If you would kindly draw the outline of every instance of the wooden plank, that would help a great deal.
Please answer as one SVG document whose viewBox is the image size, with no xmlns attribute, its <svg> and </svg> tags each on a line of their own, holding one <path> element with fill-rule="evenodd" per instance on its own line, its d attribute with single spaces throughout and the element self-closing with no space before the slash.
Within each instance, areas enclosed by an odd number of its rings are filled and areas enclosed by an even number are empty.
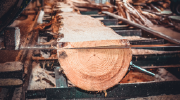
<svg viewBox="0 0 180 100">
<path fill-rule="evenodd" d="M 108 27 L 114 30 L 115 30 L 128 29 L 128 25 L 108 25 L 110 26 L 106 26 Z"/>
<path fill-rule="evenodd" d="M 13 62 L 9 62 L 3 63 L 0 64 L 0 73 L 3 72 L 9 72 L 18 71 L 22 71 L 23 69 L 23 64 L 21 62 L 17 61 Z"/>
<path fill-rule="evenodd" d="M 0 87 L 11 86 L 19 86 L 23 84 L 23 81 L 19 79 L 16 79 L 10 78 L 8 79 L 0 79 Z"/>
<path fill-rule="evenodd" d="M 180 16 L 169 16 L 169 18 L 175 21 L 176 21 L 180 22 Z"/>
</svg>

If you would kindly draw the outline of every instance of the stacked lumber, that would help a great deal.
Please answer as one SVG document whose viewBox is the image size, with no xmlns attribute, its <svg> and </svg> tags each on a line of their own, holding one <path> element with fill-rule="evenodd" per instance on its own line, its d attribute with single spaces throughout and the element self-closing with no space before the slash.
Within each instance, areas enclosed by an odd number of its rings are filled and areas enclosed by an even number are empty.
<svg viewBox="0 0 180 100">
<path fill-rule="evenodd" d="M 173 26 L 172 22 L 169 18 L 160 16 L 163 15 L 161 12 L 166 9 L 169 9 L 170 7 L 170 5 L 171 1 L 169 0 L 133 0 L 132 5 L 134 5 L 135 8 L 143 15 L 150 20 L 153 24 L 158 25 Z"/>
<path fill-rule="evenodd" d="M 116 6 L 117 14 L 122 17 L 139 24 L 142 25 L 149 27 L 153 26 L 154 24 L 157 25 L 173 26 L 172 22 L 169 18 L 161 16 L 161 11 L 163 11 L 165 9 L 169 8 L 170 4 L 170 0 L 124 0 L 120 1 L 120 0 L 116 2 Z"/>
<path fill-rule="evenodd" d="M 163 10 L 169 7 L 171 2 L 169 1 L 171 0 L 133 0 L 132 4 L 133 2 L 133 5 L 138 5 L 136 6 L 140 5 L 138 6 L 144 5 L 141 7 L 149 8 L 151 10 L 158 11 L 158 12 Z"/>
<path fill-rule="evenodd" d="M 147 18 L 143 15 L 141 9 L 137 9 L 130 4 L 131 3 L 125 2 L 118 2 L 117 5 L 117 9 L 116 10 L 118 11 L 118 15 L 123 17 L 124 18 L 128 19 L 128 20 L 132 21 L 141 25 L 149 26 L 149 27 L 153 25 L 153 23 Z"/>
<path fill-rule="evenodd" d="M 80 11 L 85 11 L 98 10 L 99 12 L 104 11 L 108 11 L 113 13 L 114 12 L 114 8 L 116 8 L 108 2 L 107 2 L 104 4 L 97 4 L 93 2 L 86 0 L 67 0 L 64 2 L 71 6 L 75 9 L 78 9 Z"/>
<path fill-rule="evenodd" d="M 12 62 L 0 63 L 0 85 L 1 87 L 6 86 L 19 86 L 23 84 L 22 75 L 23 77 L 23 66 L 22 62 L 14 61 L 16 62 Z"/>
</svg>

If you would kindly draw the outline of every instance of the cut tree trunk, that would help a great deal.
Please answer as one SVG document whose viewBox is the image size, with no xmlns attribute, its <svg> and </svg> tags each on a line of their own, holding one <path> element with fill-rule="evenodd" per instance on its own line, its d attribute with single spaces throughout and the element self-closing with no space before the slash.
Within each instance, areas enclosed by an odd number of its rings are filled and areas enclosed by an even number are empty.
<svg viewBox="0 0 180 100">
<path fill-rule="evenodd" d="M 85 47 L 108 46 L 116 45 L 121 46 L 126 46 L 130 45 L 128 40 L 115 33 L 111 28 L 105 27 L 104 26 L 100 21 L 89 16 L 69 13 L 63 13 L 60 15 L 62 15 L 64 19 L 63 21 L 64 25 L 62 30 L 60 32 L 64 34 L 64 38 L 58 41 L 58 51 L 57 51 L 60 64 L 63 69 L 65 74 L 67 77 L 75 86 L 85 90 L 92 91 L 99 91 L 106 90 L 111 87 L 112 87 L 120 82 L 127 72 L 132 57 L 130 48 L 116 49 L 107 49 L 109 48 L 103 49 L 66 49 L 68 48 Z"/>
</svg>

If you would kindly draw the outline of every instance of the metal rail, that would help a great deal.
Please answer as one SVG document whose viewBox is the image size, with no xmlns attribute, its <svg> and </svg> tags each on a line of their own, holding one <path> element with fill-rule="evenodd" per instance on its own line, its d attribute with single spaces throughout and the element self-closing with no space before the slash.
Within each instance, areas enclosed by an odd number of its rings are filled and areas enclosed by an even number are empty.
<svg viewBox="0 0 180 100">
<path fill-rule="evenodd" d="M 142 29 L 142 30 L 150 33 L 162 38 L 176 44 L 180 44 L 180 41 L 179 41 L 168 36 L 163 34 L 163 33 L 153 30 L 149 28 L 135 23 L 121 17 L 112 13 L 105 11 L 101 12 L 105 14 L 106 14 L 120 20 L 127 24 L 132 25 L 134 27 Z"/>
<path fill-rule="evenodd" d="M 180 94 L 180 81 L 171 81 L 167 82 L 150 82 L 142 83 L 124 84 L 119 84 L 107 90 L 107 96 L 102 92 L 97 92 L 85 91 L 75 87 L 69 88 L 47 88 L 44 90 L 28 90 L 26 93 L 26 98 L 29 99 L 42 98 L 47 98 L 45 99 L 50 100 L 69 99 L 83 99 L 90 100 L 95 99 L 102 100 L 100 99 L 107 100 L 122 100 L 130 98 L 143 97 L 166 94 L 167 95 L 174 94 L 172 95 Z"/>
</svg>

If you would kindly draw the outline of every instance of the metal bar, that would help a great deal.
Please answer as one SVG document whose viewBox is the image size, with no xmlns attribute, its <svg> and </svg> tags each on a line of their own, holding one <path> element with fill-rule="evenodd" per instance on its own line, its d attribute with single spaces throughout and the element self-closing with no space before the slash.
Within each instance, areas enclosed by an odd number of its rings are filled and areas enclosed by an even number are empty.
<svg viewBox="0 0 180 100">
<path fill-rule="evenodd" d="M 133 64 L 134 64 L 141 67 L 142 66 L 162 66 L 166 65 L 164 66 L 171 65 L 179 65 L 180 63 L 180 52 L 176 53 L 170 53 L 164 54 L 166 53 L 158 54 L 149 54 L 145 55 L 147 54 L 141 55 L 134 55 L 132 56 L 132 60 Z"/>
<path fill-rule="evenodd" d="M 79 47 L 75 48 L 77 47 L 73 48 L 67 48 L 65 47 L 61 49 L 119 49 L 117 48 L 121 49 L 130 48 L 130 45 L 120 45 L 122 46 L 118 45 L 111 45 L 109 46 L 104 46 L 90 47 Z"/>
<path fill-rule="evenodd" d="M 81 11 L 79 12 L 83 15 L 87 15 L 98 14 L 99 11 L 98 10 L 95 10 L 91 11 Z"/>
<path fill-rule="evenodd" d="M 164 44 L 164 39 L 153 39 L 149 40 L 129 40 L 130 44 L 133 45 L 147 45 L 152 44 L 150 45 L 155 44 Z"/>
<path fill-rule="evenodd" d="M 25 94 L 25 98 L 28 99 L 26 98 L 30 99 L 41 98 L 46 98 L 46 94 L 45 89 L 41 89 L 43 90 L 27 90 Z"/>
<path fill-rule="evenodd" d="M 116 33 L 122 36 L 142 36 L 141 30 L 139 29 L 137 30 L 114 30 Z"/>
<path fill-rule="evenodd" d="M 43 49 L 49 50 L 53 50 L 58 48 L 55 47 L 43 46 L 38 46 L 40 47 L 36 46 L 34 47 L 20 47 L 20 50 L 45 50 Z"/>
<path fill-rule="evenodd" d="M 149 75 L 154 76 L 155 76 L 155 74 L 149 71 L 148 71 L 145 69 L 133 64 L 131 60 L 130 65 L 131 67 L 136 69 Z"/>
<path fill-rule="evenodd" d="M 137 24 L 126 19 L 119 16 L 106 11 L 101 12 L 105 14 L 106 14 L 122 21 L 123 21 L 123 22 L 138 28 L 142 29 L 142 30 L 150 33 L 164 39 L 168 41 L 176 44 L 180 44 L 180 41 L 175 39 L 163 34 L 163 33 L 156 31 L 144 26 Z"/>
<path fill-rule="evenodd" d="M 90 15 L 91 17 L 96 18 L 102 18 L 103 16 L 104 19 L 108 19 L 110 17 L 106 15 L 102 15 L 96 14 L 98 15 Z"/>
<path fill-rule="evenodd" d="M 67 84 L 67 80 L 64 76 L 62 72 L 62 69 L 58 66 L 54 66 L 55 68 L 54 67 L 55 75 L 56 83 L 56 87 L 63 88 L 67 88 L 68 87 Z"/>
<path fill-rule="evenodd" d="M 160 44 L 158 45 L 131 45 L 131 47 L 136 47 L 134 48 L 143 47 L 180 47 L 180 45 L 172 44 Z"/>
<path fill-rule="evenodd" d="M 160 44 L 158 45 L 114 45 L 104 46 L 88 47 L 80 47 L 72 48 L 68 48 L 64 47 L 59 49 L 123 49 L 127 48 L 136 49 L 145 49 L 154 50 L 169 51 L 180 51 L 180 46 L 175 44 Z M 53 50 L 58 48 L 54 47 L 48 47 L 51 45 L 46 45 L 42 46 L 44 45 L 38 45 L 41 47 L 36 46 L 38 47 L 22 47 L 19 49 L 24 50 L 43 50 L 47 49 L 48 50 Z"/>
<path fill-rule="evenodd" d="M 175 68 L 180 67 L 180 64 L 176 64 L 178 65 L 169 65 L 157 66 L 139 66 L 142 68 L 146 69 L 159 68 Z"/>
<path fill-rule="evenodd" d="M 107 94 L 106 98 L 104 93 L 90 92 L 82 90 L 78 88 L 72 87 L 74 88 L 47 88 L 46 90 L 47 100 L 67 99 L 80 99 L 91 98 L 89 99 L 95 98 L 108 99 L 110 98 L 119 100 L 121 99 L 125 100 L 124 99 L 140 97 L 144 97 L 157 95 L 166 94 L 166 95 L 173 94 L 179 94 L 180 92 L 180 81 L 171 81 L 167 82 L 151 82 L 143 83 L 125 84 L 121 84 L 117 85 L 112 88 L 107 90 Z"/>
<path fill-rule="evenodd" d="M 171 50 L 172 47 L 174 49 L 172 50 L 173 52 L 175 47 L 176 49 L 174 50 L 179 50 L 180 49 L 180 45 L 172 44 L 161 44 L 157 45 L 116 45 L 102 46 L 88 47 L 82 47 L 70 48 L 64 47 L 60 49 L 122 49 L 126 48 L 139 49 L 145 49 L 143 48 L 148 49 L 153 49 L 164 48 L 168 48 L 168 50 Z"/>
<path fill-rule="evenodd" d="M 111 25 L 118 25 L 118 19 L 106 19 L 102 20 L 99 20 L 104 23 L 104 25 L 108 26 Z"/>
<path fill-rule="evenodd" d="M 180 46 L 175 44 L 159 44 L 157 45 L 131 45 L 131 49 L 145 49 L 152 50 L 165 51 L 180 51 Z"/>
</svg>

